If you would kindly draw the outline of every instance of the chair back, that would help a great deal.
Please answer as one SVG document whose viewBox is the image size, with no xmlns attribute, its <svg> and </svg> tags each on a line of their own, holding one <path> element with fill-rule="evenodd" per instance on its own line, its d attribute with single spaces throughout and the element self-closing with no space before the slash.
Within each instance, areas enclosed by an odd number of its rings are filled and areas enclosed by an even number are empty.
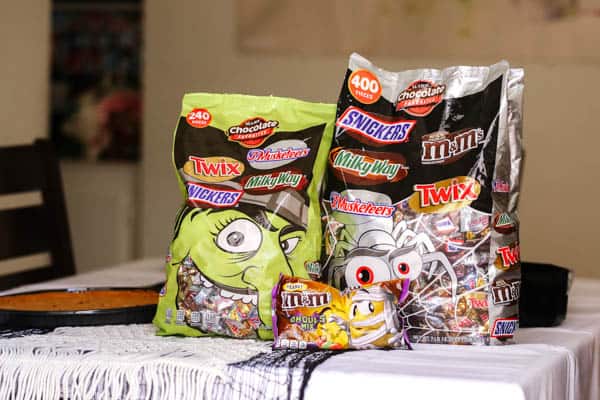
<svg viewBox="0 0 600 400">
<path fill-rule="evenodd" d="M 38 140 L 32 145 L 23 145 L 0 148 L 0 291 L 12 287 L 75 274 L 68 221 L 58 160 L 48 140 Z"/>
</svg>

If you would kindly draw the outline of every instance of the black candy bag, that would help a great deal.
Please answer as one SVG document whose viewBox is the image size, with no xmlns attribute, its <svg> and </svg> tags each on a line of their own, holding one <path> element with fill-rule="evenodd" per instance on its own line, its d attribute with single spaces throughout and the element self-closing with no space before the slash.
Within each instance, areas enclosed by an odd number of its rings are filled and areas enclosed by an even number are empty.
<svg viewBox="0 0 600 400">
<path fill-rule="evenodd" d="M 486 67 L 451 67 L 443 70 L 427 69 L 393 72 L 382 70 L 357 54 L 352 54 L 338 103 L 334 141 L 329 156 L 328 182 L 323 200 L 325 251 L 323 279 L 338 288 L 356 287 L 397 278 L 411 280 L 409 297 L 401 309 L 412 343 L 498 344 L 510 341 L 518 325 L 518 303 L 521 279 L 517 206 L 520 190 L 523 69 L 510 69 L 505 61 Z"/>
</svg>

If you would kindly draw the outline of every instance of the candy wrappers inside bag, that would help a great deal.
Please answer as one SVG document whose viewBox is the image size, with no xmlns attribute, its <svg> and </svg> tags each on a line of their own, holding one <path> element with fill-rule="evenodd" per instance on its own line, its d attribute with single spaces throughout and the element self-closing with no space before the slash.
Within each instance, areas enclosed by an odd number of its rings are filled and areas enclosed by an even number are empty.
<svg viewBox="0 0 600 400">
<path fill-rule="evenodd" d="M 309 278 L 308 271 L 318 270 L 321 244 L 321 231 L 318 195 L 321 187 L 331 138 L 335 111 L 335 105 L 310 103 L 292 99 L 235 95 L 189 94 L 183 98 L 183 106 L 174 137 L 173 160 L 185 202 L 177 216 L 166 266 L 167 282 L 160 298 L 154 322 L 162 335 L 176 334 L 195 336 L 214 334 L 243 338 L 271 338 L 271 291 L 281 273 Z"/>
<path fill-rule="evenodd" d="M 333 350 L 383 348 L 411 348 L 402 320 L 398 314 L 399 307 L 408 295 L 409 280 L 394 280 L 372 284 L 356 289 L 341 291 L 325 284 L 296 277 L 282 276 L 278 284 L 273 290 L 273 327 L 275 336 L 274 349 L 329 349 Z"/>
<path fill-rule="evenodd" d="M 352 54 L 339 97 L 333 148 L 329 156 L 328 182 L 323 201 L 325 228 L 325 275 L 327 282 L 339 288 L 355 287 L 396 278 L 411 279 L 410 294 L 401 312 L 407 319 L 409 337 L 413 343 L 497 344 L 509 342 L 517 328 L 520 273 L 517 204 L 520 191 L 521 139 L 523 72 L 503 62 L 486 67 L 451 67 L 443 70 L 427 69 L 393 72 L 382 70 L 357 54 Z"/>
</svg>

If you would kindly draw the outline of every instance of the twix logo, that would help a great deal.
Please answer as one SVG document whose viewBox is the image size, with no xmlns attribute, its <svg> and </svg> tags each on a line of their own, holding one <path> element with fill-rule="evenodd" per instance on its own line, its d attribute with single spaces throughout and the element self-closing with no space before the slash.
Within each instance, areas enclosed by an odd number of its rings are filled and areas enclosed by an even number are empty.
<svg viewBox="0 0 600 400">
<path fill-rule="evenodd" d="M 331 300 L 329 292 L 297 292 L 283 291 L 281 293 L 282 309 L 293 309 L 303 307 L 321 307 L 329 304 Z"/>
<path fill-rule="evenodd" d="M 189 156 L 188 158 L 193 164 L 195 174 L 206 177 L 233 177 L 242 175 L 244 167 L 242 163 L 234 159 L 227 157 L 211 157 L 205 158 L 193 156 Z"/>
<path fill-rule="evenodd" d="M 478 147 L 482 142 L 484 138 L 484 133 L 482 129 L 473 129 L 463 130 L 455 133 L 443 132 L 437 132 L 423 136 L 422 143 L 422 155 L 421 159 L 422 163 L 427 165 L 438 164 L 446 164 L 449 162 L 457 160 L 463 156 L 469 151 Z"/>
<path fill-rule="evenodd" d="M 496 268 L 503 270 L 507 270 L 512 267 L 520 263 L 520 247 L 518 243 L 513 244 L 515 245 L 503 246 L 498 248 L 497 251 L 498 256 L 495 262 Z"/>
<path fill-rule="evenodd" d="M 430 184 L 420 184 L 414 185 L 415 192 L 418 193 L 420 201 L 420 207 L 428 207 L 456 202 L 468 201 L 468 202 L 476 200 L 478 198 L 479 190 L 477 182 L 472 179 L 467 179 L 462 182 L 457 179 L 452 179 L 450 185 L 439 186 L 434 183 Z"/>
</svg>

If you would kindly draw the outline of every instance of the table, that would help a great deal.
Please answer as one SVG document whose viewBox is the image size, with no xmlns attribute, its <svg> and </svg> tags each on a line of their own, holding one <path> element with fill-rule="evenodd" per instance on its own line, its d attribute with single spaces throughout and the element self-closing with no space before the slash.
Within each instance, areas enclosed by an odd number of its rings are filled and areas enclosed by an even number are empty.
<svg viewBox="0 0 600 400">
<path fill-rule="evenodd" d="M 572 400 L 595 400 L 600 398 L 600 280 L 576 278 L 571 290 L 567 318 L 561 326 L 553 328 L 526 328 L 518 331 L 515 345 L 492 347 L 434 345 L 416 345 L 414 351 L 360 351 L 337 354 L 316 367 L 306 385 L 303 396 L 306 400 L 325 398 L 363 399 L 397 397 L 411 399 L 433 399 Z M 44 288 L 55 288 L 79 286 L 141 286 L 154 284 L 164 279 L 162 259 L 147 259 L 121 265 L 102 271 L 96 271 L 40 284 L 25 286 L 9 292 L 14 292 Z M 208 338 L 163 338 L 153 337 L 150 325 L 134 330 L 145 343 L 171 350 L 206 352 L 207 347 L 220 346 L 228 351 L 216 350 L 212 357 L 230 361 L 256 351 L 268 349 L 268 344 L 263 342 Z M 191 356 L 186 367 L 193 368 L 198 365 Z M 87 328 L 98 332 L 104 332 L 109 327 Z M 173 392 L 174 399 L 182 396 Z M 139 340 L 132 336 L 128 340 Z"/>
</svg>

